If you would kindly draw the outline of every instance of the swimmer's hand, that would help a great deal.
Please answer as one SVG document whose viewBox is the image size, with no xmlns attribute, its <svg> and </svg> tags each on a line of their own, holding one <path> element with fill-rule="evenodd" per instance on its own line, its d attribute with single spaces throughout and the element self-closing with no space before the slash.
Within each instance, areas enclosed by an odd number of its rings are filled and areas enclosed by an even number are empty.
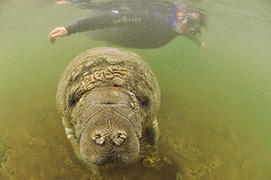
<svg viewBox="0 0 271 180">
<path fill-rule="evenodd" d="M 56 28 L 50 33 L 48 39 L 49 39 L 49 43 L 50 42 L 53 44 L 56 40 L 57 37 L 62 37 L 67 36 L 68 32 L 66 28 L 64 27 L 58 27 Z"/>
<path fill-rule="evenodd" d="M 202 49 L 200 50 L 205 50 L 206 46 L 205 48 L 205 43 L 203 42 L 201 42 L 200 48 Z"/>
</svg>

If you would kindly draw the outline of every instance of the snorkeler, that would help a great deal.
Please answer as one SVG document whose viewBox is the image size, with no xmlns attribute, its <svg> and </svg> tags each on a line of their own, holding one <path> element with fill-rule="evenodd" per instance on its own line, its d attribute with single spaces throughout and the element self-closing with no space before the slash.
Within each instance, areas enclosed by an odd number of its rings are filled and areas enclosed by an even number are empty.
<svg viewBox="0 0 271 180">
<path fill-rule="evenodd" d="M 125 47 L 140 48 L 158 48 L 167 44 L 180 35 L 184 36 L 191 40 L 204 50 L 205 44 L 199 40 L 198 35 L 200 35 L 201 29 L 202 27 L 206 27 L 207 23 L 207 16 L 199 10 L 181 2 L 175 3 L 163 2 L 165 3 L 159 3 L 149 4 L 140 8 L 123 8 L 108 10 L 100 15 L 81 20 L 73 24 L 62 27 L 58 27 L 49 34 L 49 42 L 54 43 L 58 37 L 68 36 L 79 32 L 90 31 L 96 33 L 93 37 L 100 40 L 105 40 L 114 44 Z M 97 30 L 99 30 L 97 34 Z"/>
</svg>

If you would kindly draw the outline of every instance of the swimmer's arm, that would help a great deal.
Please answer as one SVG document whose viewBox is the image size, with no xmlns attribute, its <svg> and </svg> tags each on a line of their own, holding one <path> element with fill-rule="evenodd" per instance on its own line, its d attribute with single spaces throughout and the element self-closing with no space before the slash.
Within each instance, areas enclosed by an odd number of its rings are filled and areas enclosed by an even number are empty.
<svg viewBox="0 0 271 180">
<path fill-rule="evenodd" d="M 198 45 L 201 49 L 205 49 L 205 45 L 204 42 L 203 42 L 195 35 L 183 35 Z"/>
<path fill-rule="evenodd" d="M 69 25 L 65 27 L 67 30 L 69 35 L 79 32 L 89 31 L 94 30 L 107 28 L 112 27 L 118 27 L 128 25 L 134 23 L 138 23 L 142 22 L 147 19 L 147 15 L 144 13 L 139 11 L 137 12 L 131 10 L 131 11 L 116 13 L 111 12 L 104 15 L 100 16 L 93 17 L 81 20 L 71 25 Z"/>
<path fill-rule="evenodd" d="M 81 20 L 73 24 L 65 26 L 66 27 L 58 27 L 53 30 L 49 35 L 48 40 L 49 38 L 49 42 L 54 43 L 56 40 L 56 38 L 61 37 L 68 36 L 72 34 L 74 34 L 78 32 L 82 32 L 91 30 L 100 29 L 112 26 L 112 23 L 110 23 L 110 16 L 106 15 L 101 16 L 93 17 Z"/>
<path fill-rule="evenodd" d="M 148 22 L 148 16 L 146 12 L 145 13 L 140 11 L 125 11 L 127 12 L 115 13 L 111 12 L 101 16 L 92 17 L 81 20 L 73 24 L 63 27 L 59 27 L 53 30 L 49 35 L 49 42 L 54 43 L 57 37 L 62 37 L 80 32 L 88 31 L 92 30 L 101 29 L 112 27 L 118 27 L 136 23 L 138 24 L 142 23 L 146 23 L 147 20 Z"/>
<path fill-rule="evenodd" d="M 48 40 L 49 38 L 49 42 L 54 43 L 57 37 L 61 37 L 68 36 L 75 33 L 87 31 L 112 27 L 115 25 L 114 22 L 124 16 L 126 15 L 119 14 L 107 13 L 107 14 L 100 16 L 92 17 L 81 20 L 73 24 L 65 26 L 66 27 L 58 27 L 53 30 L 49 35 Z"/>
<path fill-rule="evenodd" d="M 75 34 L 75 33 L 87 31 L 106 28 L 108 27 L 112 27 L 113 26 L 112 21 L 112 17 L 111 17 L 108 15 L 104 15 L 102 16 L 92 17 L 81 20 L 73 24 L 65 26 L 65 29 L 66 27 L 68 33 L 67 35 Z"/>
</svg>

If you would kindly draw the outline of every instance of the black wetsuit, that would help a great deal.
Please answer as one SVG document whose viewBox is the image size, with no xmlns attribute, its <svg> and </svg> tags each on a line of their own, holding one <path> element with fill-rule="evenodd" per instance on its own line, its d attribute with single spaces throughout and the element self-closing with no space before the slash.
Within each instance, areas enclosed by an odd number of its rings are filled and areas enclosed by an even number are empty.
<svg viewBox="0 0 271 180">
<path fill-rule="evenodd" d="M 113 10 L 102 15 L 88 18 L 79 21 L 71 25 L 66 26 L 69 35 L 79 32 L 94 30 L 99 30 L 99 33 L 95 33 L 95 38 L 101 40 L 105 40 L 112 43 L 122 46 L 126 47 L 139 48 L 156 48 L 161 47 L 167 44 L 175 38 L 180 34 L 172 29 L 172 23 L 170 22 L 171 10 L 172 7 L 163 6 L 161 7 L 157 7 L 139 10 Z M 196 36 L 184 35 L 199 45 L 201 43 Z"/>
</svg>

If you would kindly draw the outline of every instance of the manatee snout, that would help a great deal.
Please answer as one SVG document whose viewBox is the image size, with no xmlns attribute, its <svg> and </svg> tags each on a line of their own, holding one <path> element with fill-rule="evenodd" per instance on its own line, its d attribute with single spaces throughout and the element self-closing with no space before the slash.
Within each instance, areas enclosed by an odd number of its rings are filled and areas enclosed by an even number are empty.
<svg viewBox="0 0 271 180">
<path fill-rule="evenodd" d="M 127 136 L 127 134 L 126 132 L 122 130 L 118 130 L 114 132 L 111 134 L 109 134 L 106 138 L 106 134 L 108 134 L 108 133 L 100 131 L 101 130 L 95 130 L 95 132 L 91 132 L 91 137 L 94 142 L 98 145 L 103 145 L 105 142 L 105 138 L 109 139 L 108 140 L 108 141 L 112 141 L 113 145 L 118 146 L 122 145 L 124 142 Z"/>
<path fill-rule="evenodd" d="M 103 108 L 97 113 L 87 121 L 83 128 L 79 143 L 80 145 L 80 152 L 83 159 L 88 163 L 99 165 L 109 164 L 112 163 L 129 164 L 135 162 L 139 157 L 140 148 L 139 147 L 139 140 L 138 135 L 134 126 L 131 119 L 116 110 L 112 108 Z"/>
</svg>

